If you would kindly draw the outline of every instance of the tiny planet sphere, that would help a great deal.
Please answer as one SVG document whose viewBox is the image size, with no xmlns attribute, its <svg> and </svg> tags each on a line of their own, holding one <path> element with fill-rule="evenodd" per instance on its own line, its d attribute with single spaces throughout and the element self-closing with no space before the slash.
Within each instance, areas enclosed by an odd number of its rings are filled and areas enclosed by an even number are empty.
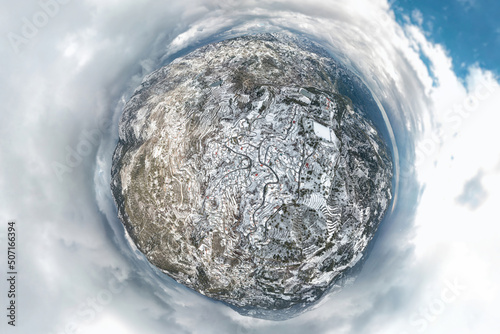
<svg viewBox="0 0 500 334">
<path fill-rule="evenodd" d="M 119 127 L 119 140 L 113 158 L 111 187 L 120 218 L 132 240 L 151 263 L 178 282 L 211 298 L 225 302 L 243 314 L 267 318 L 284 318 L 296 315 L 318 300 L 333 285 L 340 281 L 361 260 L 391 201 L 392 159 L 380 132 L 366 116 L 376 106 L 368 90 L 355 75 L 340 65 L 314 42 L 282 34 L 261 34 L 240 37 L 204 46 L 171 62 L 146 77 L 125 106 Z"/>
</svg>

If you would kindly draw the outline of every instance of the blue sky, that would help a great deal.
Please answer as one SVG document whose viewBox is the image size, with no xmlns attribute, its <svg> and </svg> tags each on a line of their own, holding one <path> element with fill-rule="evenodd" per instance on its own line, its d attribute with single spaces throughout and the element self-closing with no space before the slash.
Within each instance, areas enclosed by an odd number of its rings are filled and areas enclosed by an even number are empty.
<svg viewBox="0 0 500 334">
<path fill-rule="evenodd" d="M 500 2 L 492 0 L 461 0 L 445 1 L 423 0 L 398 0 L 393 2 L 392 6 L 396 15 L 398 22 L 405 23 L 408 18 L 414 23 L 421 25 L 430 41 L 444 45 L 453 57 L 453 66 L 455 71 L 461 78 L 465 78 L 469 66 L 476 63 L 482 68 L 491 70 L 498 74 L 500 73 L 500 23 L 498 19 L 500 12 Z"/>
</svg>

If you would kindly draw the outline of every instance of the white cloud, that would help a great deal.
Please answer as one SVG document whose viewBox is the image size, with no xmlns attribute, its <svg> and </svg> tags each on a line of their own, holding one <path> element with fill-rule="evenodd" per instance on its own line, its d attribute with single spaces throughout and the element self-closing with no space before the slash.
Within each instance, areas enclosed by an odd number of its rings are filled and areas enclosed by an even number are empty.
<svg viewBox="0 0 500 334">
<path fill-rule="evenodd" d="M 499 258 L 495 239 L 499 232 L 494 220 L 500 196 L 498 133 L 500 85 L 491 73 L 473 65 L 464 83 L 453 73 L 450 56 L 441 46 L 430 43 L 417 25 L 398 26 L 386 1 L 209 1 L 89 1 L 68 3 L 24 45 L 18 55 L 7 38 L 1 38 L 0 98 L 2 102 L 0 156 L 0 224 L 14 218 L 21 225 L 19 234 L 22 269 L 20 328 L 25 332 L 64 332 L 69 323 L 76 322 L 82 332 L 117 331 L 163 333 L 167 328 L 176 333 L 409 333 L 415 333 L 423 322 L 420 312 L 439 300 L 448 280 L 458 279 L 467 288 L 433 320 L 426 319 L 426 333 L 460 332 L 490 332 L 499 326 L 492 320 L 498 305 Z M 116 124 L 121 105 L 144 76 L 173 54 L 219 33 L 224 37 L 255 31 L 271 31 L 296 28 L 323 44 L 364 79 L 387 111 L 400 146 L 402 166 L 412 161 L 412 146 L 416 144 L 418 181 L 426 187 L 422 194 L 409 173 L 402 174 L 401 204 L 381 229 L 378 240 L 357 281 L 302 316 L 281 323 L 249 319 L 180 286 L 150 266 L 130 247 L 116 218 L 108 187 L 110 158 L 116 136 Z M 114 127 L 101 132 L 101 144 L 91 145 L 91 152 L 59 179 L 52 167 L 53 162 L 67 163 L 68 149 L 77 150 L 84 140 L 84 131 L 100 130 L 99 120 L 113 120 Z M 40 5 L 2 3 L 0 13 L 11 13 L 0 24 L 2 37 L 11 32 L 22 35 L 23 18 L 40 12 Z M 456 202 L 467 181 L 481 172 L 486 199 L 473 210 Z M 92 318 L 88 315 L 88 299 L 97 298 L 115 279 L 126 286 Z M 431 74 L 419 56 L 422 52 L 430 61 Z M 2 226 L 0 230 L 1 246 L 6 237 Z M 424 19 L 415 13 L 416 23 Z"/>
</svg>

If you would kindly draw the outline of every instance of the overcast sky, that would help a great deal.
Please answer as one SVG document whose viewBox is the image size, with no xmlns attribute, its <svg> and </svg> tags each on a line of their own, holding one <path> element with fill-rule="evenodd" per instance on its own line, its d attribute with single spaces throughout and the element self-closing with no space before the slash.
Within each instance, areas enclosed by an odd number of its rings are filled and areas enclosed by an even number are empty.
<svg viewBox="0 0 500 334">
<path fill-rule="evenodd" d="M 476 65 L 468 65 L 464 81 L 452 71 L 453 54 L 440 45 L 431 43 L 422 29 L 418 13 L 404 25 L 397 24 L 389 4 L 383 0 L 241 1 L 69 0 L 28 1 L 0 3 L 0 102 L 0 251 L 5 260 L 7 221 L 16 220 L 18 228 L 18 317 L 15 329 L 8 326 L 2 313 L 1 333 L 201 333 L 399 333 L 499 333 L 500 325 L 495 312 L 499 309 L 500 254 L 498 245 L 499 225 L 497 207 L 500 202 L 500 140 L 499 122 L 500 88 L 497 77 Z M 109 189 L 111 155 L 117 140 L 117 125 L 123 105 L 144 76 L 179 54 L 208 41 L 260 31 L 290 31 L 298 31 L 317 41 L 365 81 L 388 114 L 399 150 L 401 169 L 397 204 L 381 228 L 373 249 L 356 281 L 326 298 L 312 310 L 288 321 L 274 322 L 245 317 L 178 284 L 149 265 L 128 240 L 116 213 Z M 4 278 L 0 284 L 0 302 L 5 311 L 7 285 Z M 2 259 L 0 272 L 6 274 L 6 262 Z"/>
</svg>

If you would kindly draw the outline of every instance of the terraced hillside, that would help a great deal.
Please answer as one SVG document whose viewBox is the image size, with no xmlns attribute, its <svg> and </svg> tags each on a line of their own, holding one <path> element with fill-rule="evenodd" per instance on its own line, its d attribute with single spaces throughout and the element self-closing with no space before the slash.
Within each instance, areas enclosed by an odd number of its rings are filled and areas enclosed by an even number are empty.
<svg viewBox="0 0 500 334">
<path fill-rule="evenodd" d="M 312 43 L 294 40 L 282 35 L 260 35 L 243 37 L 205 46 L 147 76 L 125 107 L 120 125 L 120 139 L 114 155 L 111 186 L 121 219 L 132 239 L 151 262 L 179 282 L 210 297 L 224 301 L 249 314 L 263 314 L 270 310 L 309 304 L 319 299 L 325 290 L 360 260 L 368 243 L 372 238 L 391 200 L 392 163 L 385 144 L 375 128 L 362 114 L 360 107 L 339 92 L 339 77 L 352 75 Z"/>
</svg>

